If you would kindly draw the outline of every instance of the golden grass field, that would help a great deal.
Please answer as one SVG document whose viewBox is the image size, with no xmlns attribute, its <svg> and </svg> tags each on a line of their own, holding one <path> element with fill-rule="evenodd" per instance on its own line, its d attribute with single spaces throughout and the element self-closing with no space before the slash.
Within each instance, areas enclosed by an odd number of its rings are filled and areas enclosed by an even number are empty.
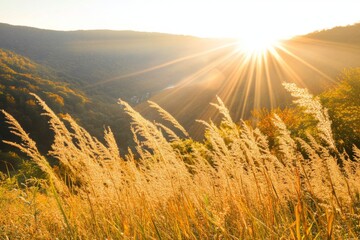
<svg viewBox="0 0 360 240">
<path fill-rule="evenodd" d="M 305 89 L 301 89 L 293 84 L 283 84 L 295 99 L 295 103 L 301 107 L 317 121 L 317 132 L 304 138 L 293 137 L 280 117 L 274 114 L 273 120 L 277 131 L 276 146 L 269 147 L 267 137 L 259 129 L 253 128 L 244 122 L 239 125 L 234 123 L 220 98 L 213 106 L 222 114 L 222 124 L 218 126 L 211 122 L 200 121 L 207 129 L 204 142 L 195 142 L 178 122 L 157 104 L 150 102 L 150 106 L 158 110 L 165 121 L 172 123 L 172 128 L 146 120 L 125 102 L 118 100 L 131 117 L 136 148 L 124 156 L 120 154 L 113 133 L 109 128 L 105 129 L 103 142 L 93 137 L 69 116 L 61 119 L 38 97 L 34 95 L 38 104 L 42 107 L 55 136 L 50 152 L 46 156 L 40 153 L 35 143 L 12 116 L 3 111 L 12 132 L 20 138 L 18 142 L 5 142 L 16 147 L 28 156 L 45 174 L 45 178 L 28 178 L 22 185 L 3 173 L 0 188 L 0 239 L 358 239 L 360 235 L 360 201 L 359 197 L 360 183 L 360 150 L 353 146 L 353 159 L 336 147 L 327 110 Z M 51 166 L 46 159 L 50 156 L 58 160 L 59 165 Z"/>
</svg>

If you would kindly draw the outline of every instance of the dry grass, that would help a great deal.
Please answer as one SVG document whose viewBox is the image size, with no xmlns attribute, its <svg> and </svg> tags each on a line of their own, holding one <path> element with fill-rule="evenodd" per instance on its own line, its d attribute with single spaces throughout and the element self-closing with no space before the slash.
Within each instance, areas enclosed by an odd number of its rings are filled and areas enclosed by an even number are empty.
<svg viewBox="0 0 360 240">
<path fill-rule="evenodd" d="M 360 234 L 359 198 L 360 182 L 360 150 L 354 145 L 354 161 L 350 161 L 346 154 L 337 151 L 331 130 L 331 124 L 327 112 L 313 96 L 291 84 L 284 85 L 296 99 L 296 103 L 305 108 L 318 122 L 318 134 L 314 136 L 308 135 L 307 139 L 294 139 L 280 118 L 275 116 L 274 123 L 278 130 L 278 144 L 276 149 L 270 149 L 266 137 L 257 129 L 253 129 L 244 123 L 240 127 L 234 123 L 222 101 L 213 104 L 224 117 L 220 128 L 211 122 L 202 122 L 207 128 L 205 143 L 197 143 L 189 139 L 183 140 L 172 130 L 158 123 L 150 123 L 123 101 L 118 100 L 132 119 L 132 128 L 136 145 L 136 154 L 129 152 L 125 158 L 121 157 L 111 129 L 105 130 L 103 143 L 92 136 L 68 115 L 62 120 L 38 97 L 34 95 L 38 103 L 43 109 L 55 136 L 52 148 L 48 155 L 59 160 L 59 167 L 51 167 L 44 156 L 37 150 L 36 145 L 13 117 L 3 111 L 14 134 L 20 137 L 20 143 L 5 142 L 18 148 L 30 157 L 48 177 L 47 181 L 30 180 L 20 187 L 10 183 L 10 178 L 4 179 L 0 188 L 0 239 L 7 239 L 148 239 L 323 239 L 358 238 Z M 154 103 L 150 103 L 167 120 L 186 136 L 186 132 L 174 118 Z"/>
</svg>

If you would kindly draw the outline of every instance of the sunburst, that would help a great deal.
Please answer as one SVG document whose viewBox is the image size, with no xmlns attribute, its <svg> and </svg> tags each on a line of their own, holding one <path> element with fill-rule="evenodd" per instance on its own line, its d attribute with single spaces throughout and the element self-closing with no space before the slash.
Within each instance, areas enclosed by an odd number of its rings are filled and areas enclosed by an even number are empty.
<svg viewBox="0 0 360 240">
<path fill-rule="evenodd" d="M 237 50 L 251 57 L 254 55 L 262 55 L 280 46 L 281 45 L 281 41 L 275 38 L 270 36 L 259 35 L 257 36 L 256 36 L 239 39 L 236 45 Z"/>
</svg>

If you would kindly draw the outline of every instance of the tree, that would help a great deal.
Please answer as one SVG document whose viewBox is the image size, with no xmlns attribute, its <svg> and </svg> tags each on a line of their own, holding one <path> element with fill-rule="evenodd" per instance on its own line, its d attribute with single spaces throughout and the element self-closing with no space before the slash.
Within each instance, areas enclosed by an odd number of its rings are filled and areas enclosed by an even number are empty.
<svg viewBox="0 0 360 240">
<path fill-rule="evenodd" d="M 360 146 L 360 67 L 356 68 L 345 69 L 340 76 L 341 81 L 337 86 L 320 95 L 322 103 L 325 107 L 329 109 L 329 114 L 332 121 L 332 126 L 335 138 L 340 149 L 344 149 L 349 153 L 351 153 L 353 145 Z"/>
</svg>

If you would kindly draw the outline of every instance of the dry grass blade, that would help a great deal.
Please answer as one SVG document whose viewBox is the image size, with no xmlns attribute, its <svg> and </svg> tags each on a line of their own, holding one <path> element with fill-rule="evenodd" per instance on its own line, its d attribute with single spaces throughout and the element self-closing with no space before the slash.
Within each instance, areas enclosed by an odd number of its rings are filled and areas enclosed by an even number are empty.
<svg viewBox="0 0 360 240">
<path fill-rule="evenodd" d="M 11 132 L 12 133 L 17 136 L 21 138 L 21 144 L 9 141 L 3 140 L 3 142 L 14 147 L 19 149 L 22 152 L 29 156 L 39 167 L 43 172 L 47 174 L 54 183 L 56 188 L 62 192 L 68 191 L 66 187 L 63 183 L 58 180 L 46 158 L 40 153 L 36 146 L 36 143 L 29 136 L 26 132 L 21 126 L 15 118 L 5 111 L 1 109 L 1 112 L 5 115 L 6 121 L 10 126 Z"/>
<path fill-rule="evenodd" d="M 167 127 L 160 123 L 156 123 L 156 126 L 161 127 L 159 128 L 163 129 L 170 139 L 170 141 L 179 141 L 180 139 L 171 129 Z"/>
<path fill-rule="evenodd" d="M 305 108 L 305 112 L 310 114 L 318 121 L 317 128 L 319 132 L 320 137 L 328 144 L 330 148 L 336 150 L 334 138 L 332 132 L 331 125 L 331 121 L 329 117 L 328 110 L 322 106 L 319 99 L 308 92 L 308 90 L 297 87 L 295 83 L 283 83 L 283 85 L 291 94 L 296 100 L 293 102 L 301 107 Z"/>
<path fill-rule="evenodd" d="M 172 125 L 178 129 L 187 137 L 189 137 L 189 135 L 188 133 L 176 119 L 169 113 L 162 108 L 157 104 L 155 102 L 149 101 L 148 102 L 150 106 L 151 107 L 157 110 L 163 119 L 169 121 Z"/>
<path fill-rule="evenodd" d="M 354 155 L 356 161 L 360 162 L 360 150 L 357 146 L 353 145 L 353 149 Z"/>
<path fill-rule="evenodd" d="M 227 124 L 230 127 L 236 132 L 235 130 L 237 129 L 236 125 L 233 121 L 230 115 L 230 113 L 229 111 L 222 100 L 221 100 L 219 96 L 216 96 L 218 103 L 211 103 L 211 105 L 217 108 L 219 112 L 223 115 L 223 123 Z"/>
</svg>

